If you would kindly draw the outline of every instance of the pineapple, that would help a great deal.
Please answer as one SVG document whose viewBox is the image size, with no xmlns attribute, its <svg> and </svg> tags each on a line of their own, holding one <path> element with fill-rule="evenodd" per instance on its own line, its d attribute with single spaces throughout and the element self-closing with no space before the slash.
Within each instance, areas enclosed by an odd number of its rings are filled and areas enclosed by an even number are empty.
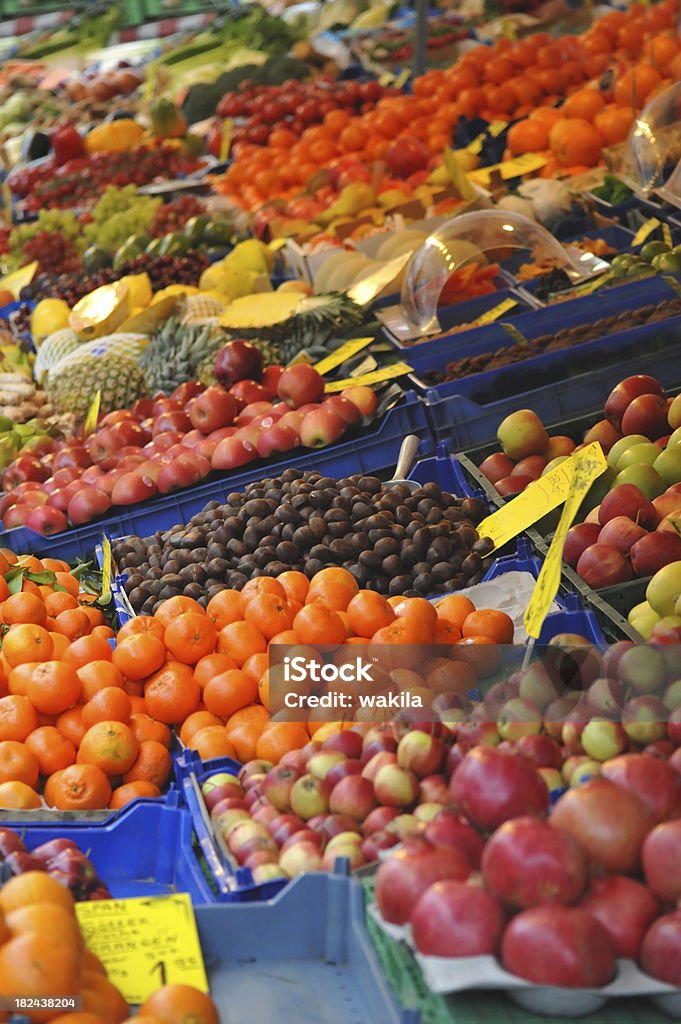
<svg viewBox="0 0 681 1024">
<path fill-rule="evenodd" d="M 236 300 L 229 305 L 220 319 L 220 326 L 231 333 L 240 337 L 258 339 L 275 344 L 279 348 L 282 361 L 287 362 L 303 349 L 315 345 L 322 345 L 331 337 L 347 328 L 359 325 L 365 317 L 364 309 L 341 294 L 331 294 L 306 298 L 295 293 L 278 291 L 270 294 L 259 294 Z"/>
<path fill-rule="evenodd" d="M 77 420 L 84 420 L 97 390 L 101 392 L 100 414 L 105 414 L 115 410 L 128 408 L 148 390 L 143 372 L 134 360 L 118 354 L 112 353 L 98 356 L 94 355 L 68 367 L 58 374 L 48 388 L 48 396 L 59 411 L 73 413 Z"/>
<path fill-rule="evenodd" d="M 183 382 L 195 379 L 198 366 L 210 356 L 214 360 L 219 349 L 227 340 L 222 331 L 211 325 L 200 325 L 188 326 L 171 317 L 162 328 L 156 333 L 142 355 L 139 363 L 145 374 L 151 393 L 161 392 L 170 393 Z"/>
</svg>

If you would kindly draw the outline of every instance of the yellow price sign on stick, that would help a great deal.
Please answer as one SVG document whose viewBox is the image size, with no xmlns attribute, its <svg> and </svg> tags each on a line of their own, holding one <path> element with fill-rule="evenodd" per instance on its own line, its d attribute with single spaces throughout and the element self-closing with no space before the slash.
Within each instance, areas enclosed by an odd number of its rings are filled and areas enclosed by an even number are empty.
<svg viewBox="0 0 681 1024">
<path fill-rule="evenodd" d="M 669 248 L 673 248 L 673 242 L 670 227 L 668 223 L 663 223 L 662 226 L 663 241 Z"/>
<path fill-rule="evenodd" d="M 88 436 L 96 430 L 101 402 L 101 391 L 98 389 L 92 401 L 84 422 L 84 432 L 85 436 Z"/>
<path fill-rule="evenodd" d="M 658 219 L 653 217 L 644 222 L 635 234 L 630 244 L 635 247 L 644 243 L 647 238 L 659 227 L 661 223 Z"/>
<path fill-rule="evenodd" d="M 529 637 L 538 639 L 543 623 L 557 593 L 560 582 L 563 549 L 568 531 L 586 494 L 594 481 L 607 469 L 607 463 L 599 442 L 594 442 L 570 457 L 573 464 L 572 478 L 561 517 L 524 616 L 524 624 Z"/>
<path fill-rule="evenodd" d="M 112 558 L 111 542 L 105 533 L 102 538 L 102 588 L 100 600 L 101 604 L 108 604 L 111 596 Z"/>
<path fill-rule="evenodd" d="M 314 366 L 317 372 L 323 375 L 346 361 L 366 347 L 374 341 L 373 337 L 353 339 L 345 343 L 334 352 L 323 359 Z"/>
<path fill-rule="evenodd" d="M 225 162 L 228 158 L 230 151 L 232 142 L 234 123 L 232 119 L 226 119 L 223 125 L 219 154 L 219 158 L 220 162 Z"/>
<path fill-rule="evenodd" d="M 209 989 L 191 899 L 185 892 L 164 896 L 106 900 L 76 903 L 76 912 L 86 945 L 104 963 L 111 981 L 130 1004 L 141 1004 L 161 985 L 177 983 L 191 985 L 207 993 Z"/>
</svg>

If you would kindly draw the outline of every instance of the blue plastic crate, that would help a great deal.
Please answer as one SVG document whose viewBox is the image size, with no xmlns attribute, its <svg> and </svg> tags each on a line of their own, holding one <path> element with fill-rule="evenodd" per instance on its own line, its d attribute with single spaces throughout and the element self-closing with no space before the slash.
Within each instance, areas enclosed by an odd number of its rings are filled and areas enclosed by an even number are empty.
<svg viewBox="0 0 681 1024">
<path fill-rule="evenodd" d="M 198 486 L 118 510 L 82 527 L 46 537 L 22 526 L 0 533 L 0 546 L 5 546 L 16 552 L 71 560 L 91 557 L 103 533 L 118 537 L 130 534 L 145 536 L 180 523 L 185 523 L 211 500 L 223 501 L 230 493 L 242 491 L 249 483 L 291 468 L 307 471 L 315 470 L 337 477 L 370 472 L 375 473 L 394 467 L 404 437 L 409 434 L 416 434 L 421 440 L 420 455 L 430 455 L 434 448 L 426 411 L 420 399 L 412 392 L 407 392 L 404 399 L 388 411 L 383 418 L 360 435 L 326 448 L 311 450 L 303 449 L 299 454 L 285 453 L 276 460 L 256 461 L 238 473 L 220 476 Z"/>
<path fill-rule="evenodd" d="M 256 902 L 272 899 L 287 883 L 288 879 L 277 879 L 257 885 L 249 868 L 237 866 L 221 847 L 213 832 L 208 812 L 200 788 L 203 782 L 218 773 L 238 774 L 241 764 L 227 757 L 216 758 L 203 762 L 196 751 L 185 749 L 181 755 L 175 758 L 175 775 L 184 800 L 192 819 L 194 829 L 199 845 L 218 890 L 218 900 L 222 902 Z"/>
<path fill-rule="evenodd" d="M 251 1021 L 262 1024 L 420 1024 L 419 1011 L 399 1008 L 366 931 L 362 886 L 339 873 L 302 875 L 270 902 L 247 906 L 237 904 L 199 908 L 196 919 L 211 991 L 222 1021 Z"/>
<path fill-rule="evenodd" d="M 112 820 L 94 824 L 85 822 L 25 823 L 21 820 L 6 824 L 23 831 L 22 838 L 29 852 L 44 842 L 60 837 L 71 838 L 92 861 L 98 873 L 115 897 L 150 896 L 173 892 L 188 892 L 195 904 L 213 903 L 216 898 L 202 870 L 192 846 L 193 825 L 191 814 L 181 805 L 178 790 L 172 790 L 165 805 L 157 801 L 142 799 L 133 802 Z"/>
</svg>

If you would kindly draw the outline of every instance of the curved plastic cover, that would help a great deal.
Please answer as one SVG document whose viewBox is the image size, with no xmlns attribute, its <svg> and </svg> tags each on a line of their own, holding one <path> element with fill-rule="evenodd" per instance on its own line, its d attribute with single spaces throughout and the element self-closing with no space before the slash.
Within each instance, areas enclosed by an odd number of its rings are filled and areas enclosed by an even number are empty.
<svg viewBox="0 0 681 1024">
<path fill-rule="evenodd" d="M 515 249 L 527 251 L 530 258 L 536 261 L 551 259 L 556 266 L 571 272 L 571 276 L 582 278 L 584 272 L 559 243 L 545 228 L 521 214 L 500 210 L 483 210 L 471 212 L 455 217 L 427 239 L 423 246 L 413 254 L 404 279 L 401 296 L 402 307 L 409 320 L 421 330 L 437 329 L 437 310 L 439 297 L 445 284 L 452 273 L 467 263 L 476 262 L 483 265 L 509 258 Z"/>
<path fill-rule="evenodd" d="M 636 191 L 645 194 L 666 184 L 671 165 L 678 163 L 681 152 L 681 83 L 675 83 L 650 101 L 635 120 L 626 142 L 619 176 Z"/>
</svg>

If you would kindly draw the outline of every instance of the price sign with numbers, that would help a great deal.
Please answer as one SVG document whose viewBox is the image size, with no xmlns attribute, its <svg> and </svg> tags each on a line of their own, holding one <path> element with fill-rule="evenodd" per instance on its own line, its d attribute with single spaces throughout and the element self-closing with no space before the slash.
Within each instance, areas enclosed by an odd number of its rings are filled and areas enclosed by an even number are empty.
<svg viewBox="0 0 681 1024">
<path fill-rule="evenodd" d="M 181 983 L 191 985 L 206 993 L 209 989 L 190 896 L 184 892 L 165 896 L 118 899 L 76 903 L 76 912 L 86 945 L 102 961 L 112 982 L 130 1004 L 140 1004 L 158 988 L 165 984 Z"/>
</svg>

